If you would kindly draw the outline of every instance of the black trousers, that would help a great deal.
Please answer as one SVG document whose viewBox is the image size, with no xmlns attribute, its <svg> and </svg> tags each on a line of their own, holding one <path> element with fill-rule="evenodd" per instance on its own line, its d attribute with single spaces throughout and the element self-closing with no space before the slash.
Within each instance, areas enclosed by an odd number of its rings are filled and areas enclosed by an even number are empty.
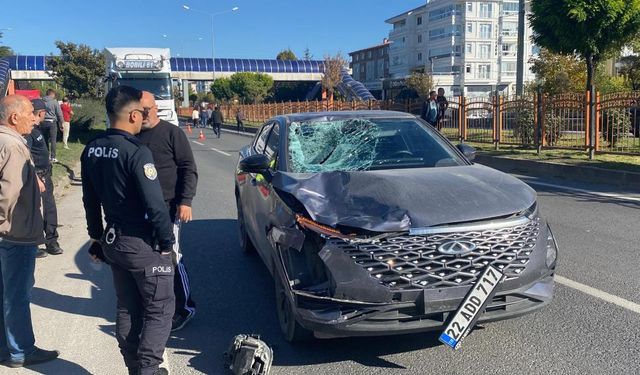
<svg viewBox="0 0 640 375">
<path fill-rule="evenodd" d="M 175 315 L 187 316 L 187 315 L 195 313 L 196 307 L 195 301 L 192 299 L 190 283 L 186 267 L 181 256 L 179 261 L 176 267 L 174 281 L 174 292 L 176 300 L 175 311 Z M 182 254 L 180 246 L 180 230 L 181 224 L 176 222 L 177 205 L 173 202 L 166 202 L 169 209 L 170 215 L 174 223 L 174 234 L 176 241 L 174 245 L 174 250 Z"/>
<path fill-rule="evenodd" d="M 212 125 L 214 133 L 216 134 L 219 139 L 220 137 L 221 127 L 221 123 L 213 123 Z"/>
<path fill-rule="evenodd" d="M 44 120 L 40 125 L 40 130 L 43 135 L 48 148 L 50 151 L 50 158 L 56 158 L 56 149 L 58 126 L 57 121 L 48 121 Z"/>
<path fill-rule="evenodd" d="M 38 176 L 43 180 L 46 190 L 42 193 L 43 213 L 45 237 L 45 244 L 49 246 L 56 242 L 59 236 L 57 230 L 58 225 L 57 208 L 54 196 L 54 187 L 52 179 L 52 171 L 50 166 L 47 170 L 41 170 L 37 171 Z"/>
<path fill-rule="evenodd" d="M 173 290 L 174 268 L 171 255 L 163 255 L 153 250 L 149 243 L 138 237 L 118 236 L 112 245 L 104 244 L 104 253 L 111 266 L 117 299 L 116 336 L 121 353 L 130 372 L 145 375 L 152 375 L 162 362 L 162 358 L 170 332 L 175 303 Z"/>
</svg>

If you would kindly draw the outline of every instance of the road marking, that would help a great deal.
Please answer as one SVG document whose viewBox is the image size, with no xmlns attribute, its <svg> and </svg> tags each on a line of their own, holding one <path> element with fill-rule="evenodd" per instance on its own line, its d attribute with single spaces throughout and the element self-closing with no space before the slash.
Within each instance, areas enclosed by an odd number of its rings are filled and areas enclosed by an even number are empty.
<svg viewBox="0 0 640 375">
<path fill-rule="evenodd" d="M 230 156 L 232 155 L 228 153 L 215 148 L 211 148 L 211 150 L 215 151 L 226 156 Z"/>
<path fill-rule="evenodd" d="M 202 146 L 205 146 L 205 144 L 195 141 L 191 141 L 194 143 Z"/>
<path fill-rule="evenodd" d="M 525 178 L 524 182 L 531 185 L 535 185 L 555 188 L 578 192 L 592 195 L 623 200 L 636 201 L 640 202 L 640 197 L 635 197 L 624 195 L 611 193 L 597 192 L 591 191 L 584 189 L 569 187 L 566 186 L 547 183 L 527 180 Z M 528 176 L 522 176 L 514 175 L 517 177 L 522 178 L 522 177 L 526 178 Z"/>
<path fill-rule="evenodd" d="M 555 281 L 561 284 L 571 288 L 575 289 L 584 293 L 621 307 L 636 313 L 640 314 L 640 305 L 622 298 L 574 281 L 558 275 L 555 276 Z"/>
</svg>

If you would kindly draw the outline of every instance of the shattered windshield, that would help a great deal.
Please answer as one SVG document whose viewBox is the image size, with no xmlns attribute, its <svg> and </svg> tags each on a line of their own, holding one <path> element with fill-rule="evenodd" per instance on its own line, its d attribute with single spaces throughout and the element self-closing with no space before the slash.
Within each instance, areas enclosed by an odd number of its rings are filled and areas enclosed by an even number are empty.
<svg viewBox="0 0 640 375">
<path fill-rule="evenodd" d="M 434 130 L 428 129 L 416 120 L 408 119 L 371 119 L 355 118 L 353 119 L 327 120 L 311 120 L 291 123 L 288 131 L 290 170 L 295 173 L 308 173 L 342 171 L 360 171 L 380 169 L 439 167 L 461 165 L 466 164 L 451 147 L 433 134 Z"/>
</svg>

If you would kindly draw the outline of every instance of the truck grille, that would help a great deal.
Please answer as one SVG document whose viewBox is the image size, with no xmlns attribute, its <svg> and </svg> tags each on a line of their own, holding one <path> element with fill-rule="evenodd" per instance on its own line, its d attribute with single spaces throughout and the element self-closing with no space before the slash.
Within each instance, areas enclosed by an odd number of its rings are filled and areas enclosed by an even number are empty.
<svg viewBox="0 0 640 375">
<path fill-rule="evenodd" d="M 454 232 L 421 236 L 403 235 L 387 238 L 377 243 L 350 244 L 339 239 L 328 239 L 329 244 L 340 248 L 356 262 L 369 272 L 370 276 L 392 289 L 438 288 L 443 287 L 472 285 L 487 265 L 491 264 L 505 274 L 507 280 L 515 278 L 524 271 L 534 250 L 540 229 L 539 219 L 532 219 L 524 224 L 496 229 L 462 232 Z M 462 241 L 471 242 L 477 246 L 472 252 L 462 255 L 446 255 L 439 252 L 437 247 L 449 241 Z"/>
</svg>

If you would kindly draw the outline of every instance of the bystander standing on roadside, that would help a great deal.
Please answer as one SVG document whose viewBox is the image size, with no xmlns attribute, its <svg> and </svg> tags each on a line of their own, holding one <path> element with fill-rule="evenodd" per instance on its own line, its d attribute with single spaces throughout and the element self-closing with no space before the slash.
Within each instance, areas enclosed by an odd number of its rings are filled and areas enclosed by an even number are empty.
<svg viewBox="0 0 640 375">
<path fill-rule="evenodd" d="M 43 221 L 40 210 L 40 193 L 44 188 L 44 184 L 38 179 L 24 137 L 31 132 L 35 122 L 32 105 L 27 98 L 17 95 L 10 95 L 0 99 L 0 176 L 0 254 L 0 300 L 2 304 L 2 319 L 0 319 L 0 360 L 4 365 L 14 368 L 32 365 L 52 360 L 58 357 L 59 351 L 48 351 L 36 347 L 30 311 L 31 293 L 34 283 L 35 258 L 38 245 L 44 243 L 43 228 Z"/>
<path fill-rule="evenodd" d="M 215 109 L 212 114 L 212 118 L 211 120 L 213 129 L 217 136 L 217 138 L 220 138 L 221 134 L 221 127 L 224 121 L 223 115 L 221 111 L 219 106 L 216 106 Z"/>
<path fill-rule="evenodd" d="M 35 124 L 31 133 L 25 136 L 30 153 L 35 166 L 36 173 L 45 186 L 45 190 L 42 195 L 45 241 L 45 250 L 38 249 L 37 258 L 47 257 L 47 253 L 53 255 L 59 255 L 63 253 L 58 241 L 59 235 L 57 230 L 58 222 L 57 208 L 54 193 L 54 187 L 52 179 L 52 166 L 49 156 L 49 152 L 43 136 L 40 131 L 40 127 L 44 119 L 46 108 L 44 101 L 40 99 L 35 99 L 31 101 L 34 108 Z"/>
<path fill-rule="evenodd" d="M 115 335 L 130 375 L 168 375 L 167 369 L 159 368 L 170 332 L 175 305 L 175 298 L 173 290 L 174 268 L 172 258 L 174 239 L 173 230 L 168 211 L 165 205 L 151 151 L 136 138 L 148 113 L 141 103 L 142 91 L 123 85 L 111 89 L 106 97 L 106 108 L 110 126 L 105 133 L 87 144 L 81 157 L 82 186 L 88 233 L 92 241 L 89 252 L 95 260 L 101 258 L 107 260 L 111 267 L 117 302 L 117 310 Z M 110 368 L 108 373 L 119 373 L 115 368 Z M 103 223 L 103 211 L 106 227 Z"/>
<path fill-rule="evenodd" d="M 45 139 L 48 148 L 50 152 L 50 160 L 54 163 L 58 161 L 56 158 L 56 147 L 58 127 L 62 126 L 64 119 L 62 111 L 58 102 L 56 99 L 56 92 L 52 89 L 47 89 L 46 95 L 43 99 L 47 108 L 46 112 L 45 119 L 41 125 L 41 130 Z"/>
<path fill-rule="evenodd" d="M 62 101 L 61 108 L 63 114 L 63 118 L 64 122 L 63 122 L 61 127 L 63 132 L 63 143 L 65 149 L 69 149 L 68 144 L 68 140 L 70 133 L 70 127 L 71 119 L 74 114 L 69 101 L 68 97 L 65 96 Z"/>
<path fill-rule="evenodd" d="M 208 119 L 208 123 L 203 124 L 205 125 L 206 128 L 210 123 L 211 123 L 213 111 L 213 105 L 211 104 L 209 104 L 206 110 Z"/>
<path fill-rule="evenodd" d="M 436 99 L 438 106 L 437 128 L 440 132 L 442 128 L 442 123 L 449 105 L 448 101 L 445 96 L 445 92 L 444 88 L 439 88 L 437 93 L 437 97 Z"/>
<path fill-rule="evenodd" d="M 422 109 L 420 118 L 427 122 L 435 128 L 437 124 L 438 114 L 437 94 L 436 91 L 431 91 L 428 99 L 424 103 Z"/>
<path fill-rule="evenodd" d="M 202 126 L 206 128 L 208 121 L 209 118 L 207 110 L 207 104 L 204 102 L 201 103 L 199 114 L 200 112 L 200 121 L 202 125 Z"/>
<path fill-rule="evenodd" d="M 197 106 L 194 106 L 191 117 L 193 124 L 194 128 L 197 128 L 201 126 L 199 124 L 200 120 L 200 114 L 198 110 Z"/>
<path fill-rule="evenodd" d="M 165 201 L 172 221 L 174 225 L 174 233 L 176 240 L 174 247 L 174 254 L 176 269 L 174 280 L 174 290 L 176 297 L 176 306 L 172 324 L 172 331 L 176 331 L 184 327 L 195 314 L 195 303 L 191 297 L 191 287 L 179 244 L 181 224 L 192 220 L 192 213 L 191 204 L 196 192 L 198 178 L 196 166 L 189 141 L 183 131 L 174 125 L 158 118 L 158 108 L 153 95 L 148 92 L 143 92 L 141 103 L 144 109 L 149 111 L 148 119 L 143 122 L 142 131 L 138 135 L 138 139 L 151 150 Z"/>
<path fill-rule="evenodd" d="M 243 112 L 241 109 L 237 109 L 236 114 L 237 130 L 238 134 L 241 130 L 244 132 L 244 123 L 245 117 Z"/>
</svg>

